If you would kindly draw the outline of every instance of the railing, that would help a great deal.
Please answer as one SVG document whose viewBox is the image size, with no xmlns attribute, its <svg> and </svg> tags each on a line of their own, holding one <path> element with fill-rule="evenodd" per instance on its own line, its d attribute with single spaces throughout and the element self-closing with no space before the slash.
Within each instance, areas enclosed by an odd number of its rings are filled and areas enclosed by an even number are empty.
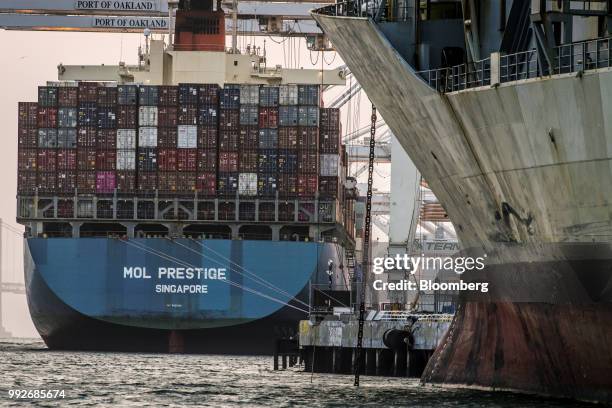
<svg viewBox="0 0 612 408">
<path fill-rule="evenodd" d="M 528 51 L 505 55 L 500 55 L 500 82 L 502 83 L 539 77 L 549 73 L 543 69 L 538 58 L 538 54 L 536 50 L 530 50 Z"/>
<path fill-rule="evenodd" d="M 499 56 L 499 84 L 557 74 L 575 73 L 588 70 L 612 67 L 612 38 L 602 38 L 557 46 L 551 50 L 551 61 L 541 61 L 539 53 L 535 49 L 516 53 Z M 491 57 L 475 62 L 449 67 L 439 68 L 417 72 L 418 76 L 434 89 L 441 93 L 452 92 L 483 86 L 491 85 Z M 375 17 L 384 22 L 387 10 L 380 10 L 381 0 L 358 0 L 340 2 L 317 9 L 317 14 L 350 17 Z"/>
<path fill-rule="evenodd" d="M 202 199 L 195 197 L 167 199 L 136 196 L 122 198 L 118 197 L 100 197 L 88 195 L 58 196 L 36 195 L 32 196 L 17 196 L 17 217 L 23 221 L 34 220 L 75 220 L 79 221 L 96 220 L 112 220 L 155 221 L 163 222 L 174 221 L 190 222 L 195 221 L 212 223 L 217 222 L 264 223 L 268 224 L 272 222 L 293 223 L 308 225 L 317 224 L 333 224 L 342 222 L 340 215 L 340 204 L 338 200 L 321 198 L 309 199 L 246 199 L 238 197 L 234 199 Z"/>
<path fill-rule="evenodd" d="M 451 67 L 417 72 L 418 75 L 433 88 L 440 92 L 453 92 L 482 86 L 490 84 L 491 74 L 490 58 L 473 63 L 459 65 Z"/>
<path fill-rule="evenodd" d="M 381 10 L 381 4 L 383 0 L 359 0 L 355 1 L 343 1 L 320 8 L 316 10 L 317 13 L 325 15 L 352 17 L 373 17 L 378 21 L 389 22 L 408 21 L 413 19 L 415 6 L 413 2 L 407 3 L 401 7 L 394 7 L 391 14 L 386 1 Z"/>
<path fill-rule="evenodd" d="M 612 47 L 612 38 L 602 38 L 600 39 L 563 45 L 556 47 L 555 67 L 552 72 L 555 74 L 561 74 L 603 68 L 608 68 L 612 66 L 612 56 L 610 51 Z"/>
<path fill-rule="evenodd" d="M 553 65 L 552 70 L 548 63 L 541 61 L 538 52 L 534 49 L 513 54 L 499 55 L 499 82 L 504 83 L 541 77 L 550 75 L 571 73 L 595 69 L 612 67 L 612 38 L 603 38 L 599 39 L 562 45 L 553 48 Z M 487 58 L 477 62 L 450 67 L 416 72 L 430 86 L 440 92 L 452 92 L 491 84 L 491 59 Z"/>
</svg>

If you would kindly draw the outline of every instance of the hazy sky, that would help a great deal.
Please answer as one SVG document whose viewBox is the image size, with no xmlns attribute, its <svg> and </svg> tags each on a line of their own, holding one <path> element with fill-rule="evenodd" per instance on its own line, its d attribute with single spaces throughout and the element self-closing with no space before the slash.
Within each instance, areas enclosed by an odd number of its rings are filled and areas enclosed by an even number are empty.
<svg viewBox="0 0 612 408">
<path fill-rule="evenodd" d="M 120 34 L 0 31 L 0 79 L 0 115 L 2 134 L 0 141 L 0 165 L 3 175 L 0 179 L 0 191 L 6 193 L 0 203 L 0 219 L 19 227 L 15 222 L 16 207 L 17 129 L 17 102 L 22 101 L 37 101 L 37 87 L 49 80 L 57 80 L 57 65 L 61 63 L 68 65 L 82 64 L 87 65 L 103 64 L 116 65 L 119 60 L 136 65 L 138 45 L 143 41 L 140 34 Z M 4 294 L 2 304 L 4 326 L 16 336 L 37 336 L 29 316 L 25 296 Z M 318 55 L 309 53 L 303 42 L 277 44 L 270 39 L 266 41 L 268 65 L 280 64 L 312 68 L 311 60 L 316 62 Z M 3 255 L 3 280 L 8 281 L 23 281 L 21 238 L 2 227 Z M 343 129 L 357 128 L 367 123 L 369 116 L 369 104 L 364 95 L 360 102 L 361 109 L 357 110 L 358 105 L 353 103 L 349 112 L 346 108 L 343 113 Z M 324 67 L 332 67 L 342 64 L 341 58 L 331 53 L 326 53 Z M 378 185 L 388 182 L 389 172 L 388 167 L 377 169 Z M 242 39 L 238 44 L 244 46 L 253 39 Z M 259 38 L 256 45 L 263 46 L 263 38 Z M 341 90 L 337 88 L 330 97 Z M 315 67 L 320 68 L 321 59 Z"/>
</svg>

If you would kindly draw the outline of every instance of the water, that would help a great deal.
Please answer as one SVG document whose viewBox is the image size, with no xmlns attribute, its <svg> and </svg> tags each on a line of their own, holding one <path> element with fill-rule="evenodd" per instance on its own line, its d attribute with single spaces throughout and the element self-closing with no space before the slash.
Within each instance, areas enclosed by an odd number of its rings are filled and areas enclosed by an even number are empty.
<svg viewBox="0 0 612 408">
<path fill-rule="evenodd" d="M 576 403 L 509 394 L 464 390 L 452 390 L 420 386 L 417 379 L 373 377 L 362 377 L 362 388 L 354 388 L 352 376 L 312 374 L 295 369 L 272 371 L 272 357 L 250 357 L 74 352 L 55 352 L 47 350 L 41 341 L 29 340 L 0 340 L 0 406 L 25 406 L 24 401 L 8 400 L 8 389 L 26 389 L 65 390 L 65 398 L 61 400 L 44 400 L 28 401 L 30 406 L 139 406 L 176 406 L 185 405 L 211 407 L 418 407 L 449 407 L 577 407 Z"/>
</svg>

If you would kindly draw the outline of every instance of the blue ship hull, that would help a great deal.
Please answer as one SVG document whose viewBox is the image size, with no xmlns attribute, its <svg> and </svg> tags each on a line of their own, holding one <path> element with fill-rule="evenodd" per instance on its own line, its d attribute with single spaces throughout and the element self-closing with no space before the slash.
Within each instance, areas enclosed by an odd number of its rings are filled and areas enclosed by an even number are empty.
<svg viewBox="0 0 612 408">
<path fill-rule="evenodd" d="M 31 238 L 26 240 L 25 261 L 26 287 L 30 312 L 36 328 L 51 349 L 137 351 L 180 351 L 190 353 L 269 354 L 273 352 L 275 339 L 295 334 L 298 321 L 306 316 L 310 283 L 327 284 L 330 280 L 326 267 L 330 259 L 339 265 L 338 250 L 335 244 L 310 242 L 170 239 L 154 238 L 125 240 L 106 238 Z M 331 278 L 340 284 L 343 276 L 336 274 Z"/>
</svg>

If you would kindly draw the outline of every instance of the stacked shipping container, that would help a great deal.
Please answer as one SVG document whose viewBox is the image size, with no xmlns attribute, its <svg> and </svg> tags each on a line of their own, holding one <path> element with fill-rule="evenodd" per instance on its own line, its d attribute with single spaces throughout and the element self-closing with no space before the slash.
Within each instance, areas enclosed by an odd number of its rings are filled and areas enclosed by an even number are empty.
<svg viewBox="0 0 612 408">
<path fill-rule="evenodd" d="M 326 199 L 336 199 L 341 184 L 340 137 L 339 110 L 320 108 L 320 91 L 317 85 L 289 85 L 275 86 L 241 85 L 183 84 L 173 86 L 114 85 L 81 81 L 78 86 L 54 87 L 40 87 L 38 103 L 19 103 L 19 194 L 31 194 L 35 191 L 60 195 L 86 194 L 141 193 L 158 193 L 164 195 L 191 194 L 197 191 L 200 196 L 251 197 L 294 199 L 313 199 L 318 191 Z"/>
</svg>

